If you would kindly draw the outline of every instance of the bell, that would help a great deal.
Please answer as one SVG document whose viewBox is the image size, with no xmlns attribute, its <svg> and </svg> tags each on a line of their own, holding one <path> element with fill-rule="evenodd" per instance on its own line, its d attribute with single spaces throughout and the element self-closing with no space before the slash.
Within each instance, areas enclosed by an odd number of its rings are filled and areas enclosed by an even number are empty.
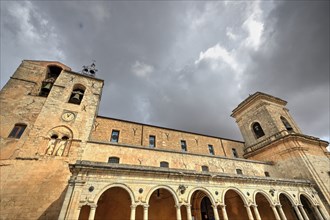
<svg viewBox="0 0 330 220">
<path fill-rule="evenodd" d="M 52 84 L 48 82 L 49 83 L 44 84 L 44 85 L 41 89 L 41 91 L 45 93 L 49 93 L 52 86 Z"/>
<path fill-rule="evenodd" d="M 71 102 L 77 104 L 79 104 L 81 100 L 80 101 L 80 96 L 77 92 L 76 95 L 75 93 L 71 99 Z"/>
</svg>

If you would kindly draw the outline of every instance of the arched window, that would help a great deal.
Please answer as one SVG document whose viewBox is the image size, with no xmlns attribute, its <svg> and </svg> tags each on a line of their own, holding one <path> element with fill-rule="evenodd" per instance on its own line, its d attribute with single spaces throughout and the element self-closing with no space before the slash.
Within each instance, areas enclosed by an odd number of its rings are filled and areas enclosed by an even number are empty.
<svg viewBox="0 0 330 220">
<path fill-rule="evenodd" d="M 257 139 L 265 135 L 263 130 L 261 126 L 258 122 L 254 122 L 256 123 L 253 123 L 252 128 L 255 135 Z"/>
<path fill-rule="evenodd" d="M 109 163 L 115 163 L 119 164 L 120 158 L 116 157 L 109 157 L 108 162 Z"/>
<path fill-rule="evenodd" d="M 75 85 L 70 97 L 69 102 L 70 103 L 71 103 L 75 104 L 80 105 L 81 102 L 83 98 L 85 91 L 85 87 L 81 85 Z"/>
<path fill-rule="evenodd" d="M 51 65 L 52 66 L 48 66 L 47 73 L 47 75 L 45 79 L 42 83 L 41 88 L 39 94 L 39 96 L 47 97 L 50 92 L 51 89 L 54 83 L 61 72 L 62 70 L 62 68 L 57 66 Z"/>
<path fill-rule="evenodd" d="M 202 172 L 209 172 L 209 167 L 205 165 L 204 165 L 200 167 L 202 168 Z"/>
<path fill-rule="evenodd" d="M 28 126 L 25 124 L 15 124 L 14 128 L 13 128 L 8 137 L 10 138 L 14 138 L 19 139 L 23 133 L 25 129 Z"/>
<path fill-rule="evenodd" d="M 285 127 L 288 131 L 292 131 L 293 129 L 289 122 L 282 116 L 280 118 Z"/>
<path fill-rule="evenodd" d="M 243 175 L 243 173 L 241 169 L 236 169 L 236 173 L 240 175 Z"/>
<path fill-rule="evenodd" d="M 160 163 L 160 167 L 169 168 L 169 163 L 165 161 L 161 161 Z"/>
</svg>

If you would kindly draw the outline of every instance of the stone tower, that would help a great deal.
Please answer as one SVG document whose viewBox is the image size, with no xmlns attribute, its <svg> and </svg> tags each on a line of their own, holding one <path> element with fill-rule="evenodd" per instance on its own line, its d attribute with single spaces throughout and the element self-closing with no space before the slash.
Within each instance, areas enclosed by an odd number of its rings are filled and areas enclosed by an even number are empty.
<svg viewBox="0 0 330 220">
<path fill-rule="evenodd" d="M 46 61 L 34 61 L 24 60 L 0 93 L 1 115 L 1 129 L 0 133 L 1 141 L 1 160 L 6 161 L 6 167 L 1 170 L 3 176 L 8 178 L 2 178 L 2 187 L 6 189 L 7 196 L 15 203 L 0 202 L 7 208 L 2 210 L 10 211 L 10 206 L 17 206 L 28 203 L 31 209 L 20 213 L 14 218 L 26 218 L 35 219 L 41 217 L 53 219 L 58 215 L 61 204 L 61 197 L 65 190 L 70 173 L 66 165 L 80 158 L 90 134 L 98 109 L 103 85 L 103 81 L 88 75 L 81 74 L 74 72 L 68 67 L 58 62 Z M 29 216 L 36 208 L 44 208 L 46 216 Z M 56 201 L 52 206 L 47 207 L 37 207 L 41 205 L 32 201 L 44 200 L 43 206 L 51 204 Z M 12 174 L 18 176 L 15 178 L 9 178 Z M 25 187 L 20 187 L 23 183 Z"/>
<path fill-rule="evenodd" d="M 330 189 L 329 185 L 330 179 L 330 174 L 328 170 L 330 154 L 326 149 L 329 143 L 314 137 L 303 134 L 293 119 L 290 115 L 288 110 L 285 106 L 287 102 L 276 97 L 260 92 L 255 93 L 247 98 L 234 109 L 231 116 L 235 118 L 245 142 L 244 147 L 244 157 L 248 159 L 263 161 L 268 161 L 274 163 L 278 170 L 282 172 L 282 176 L 286 178 L 303 179 L 309 179 L 317 185 L 317 190 L 321 191 L 326 204 L 330 204 Z"/>
</svg>

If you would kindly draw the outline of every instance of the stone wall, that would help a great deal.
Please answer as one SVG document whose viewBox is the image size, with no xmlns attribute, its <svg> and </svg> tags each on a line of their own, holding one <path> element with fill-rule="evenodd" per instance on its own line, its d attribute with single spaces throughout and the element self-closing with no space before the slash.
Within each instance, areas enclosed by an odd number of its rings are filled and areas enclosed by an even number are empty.
<svg viewBox="0 0 330 220">
<path fill-rule="evenodd" d="M 205 155 L 210 155 L 208 145 L 212 145 L 214 150 L 215 155 L 220 156 L 233 157 L 232 148 L 236 149 L 239 157 L 243 159 L 243 143 L 239 141 L 230 140 L 223 138 L 210 136 L 165 128 L 150 125 L 146 125 L 127 121 L 102 117 L 97 117 L 94 125 L 94 129 L 91 134 L 91 140 L 105 142 L 110 142 L 110 137 L 113 130 L 119 130 L 119 138 L 118 143 L 123 144 L 137 146 L 149 147 L 149 136 L 151 135 L 156 137 L 156 144 L 155 149 L 161 149 L 182 152 L 180 140 L 186 140 L 187 152 Z"/>
</svg>

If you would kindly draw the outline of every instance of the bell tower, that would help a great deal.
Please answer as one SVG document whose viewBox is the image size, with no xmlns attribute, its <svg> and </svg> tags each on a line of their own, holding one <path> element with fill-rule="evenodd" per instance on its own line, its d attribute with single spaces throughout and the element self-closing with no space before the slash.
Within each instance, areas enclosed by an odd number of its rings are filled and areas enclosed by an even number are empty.
<svg viewBox="0 0 330 220">
<path fill-rule="evenodd" d="M 289 110 L 285 106 L 287 102 L 279 98 L 260 92 L 256 92 L 255 94 L 251 95 L 240 104 L 234 109 L 231 116 L 235 118 L 244 139 L 245 143 L 245 149 L 244 149 L 246 153 L 253 151 L 253 149 L 259 145 L 291 133 L 302 133 L 289 113 Z"/>
<path fill-rule="evenodd" d="M 234 109 L 231 116 L 235 118 L 245 142 L 244 151 L 244 157 L 248 159 L 263 161 L 271 161 L 280 173 L 281 172 L 283 177 L 294 179 L 308 179 L 315 183 L 318 191 L 322 191 L 322 198 L 326 203 L 330 204 L 330 192 L 329 183 L 330 179 L 329 172 L 330 153 L 326 149 L 329 143 L 314 137 L 303 134 L 293 119 L 290 115 L 288 110 L 285 106 L 287 102 L 279 98 L 260 92 L 255 93 L 247 98 Z"/>
<path fill-rule="evenodd" d="M 5 158 L 10 157 L 29 158 L 52 157 L 59 157 L 76 159 L 82 154 L 84 143 L 88 140 L 95 118 L 97 114 L 103 86 L 103 81 L 94 77 L 96 71 L 94 62 L 91 66 L 84 66 L 81 73 L 74 72 L 68 67 L 61 63 L 52 61 L 40 61 L 24 60 L 0 93 L 2 110 L 1 115 L 1 136 L 3 143 L 12 143 L 10 144 L 5 144 L 6 149 L 1 149 L 2 156 Z"/>
</svg>

